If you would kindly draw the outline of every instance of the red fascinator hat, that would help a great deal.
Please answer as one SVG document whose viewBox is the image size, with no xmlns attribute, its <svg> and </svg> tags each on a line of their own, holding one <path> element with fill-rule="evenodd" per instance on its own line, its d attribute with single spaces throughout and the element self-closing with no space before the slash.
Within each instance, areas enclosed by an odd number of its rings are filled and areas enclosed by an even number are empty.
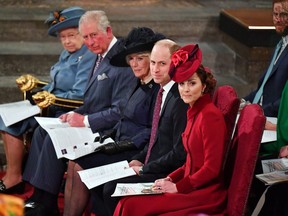
<svg viewBox="0 0 288 216">
<path fill-rule="evenodd" d="M 201 64 L 202 60 L 202 53 L 200 49 L 197 44 L 190 44 L 181 48 L 177 51 L 172 54 L 171 58 L 171 62 L 169 74 L 172 80 L 176 82 L 182 82 L 189 79 L 197 70 Z"/>
</svg>

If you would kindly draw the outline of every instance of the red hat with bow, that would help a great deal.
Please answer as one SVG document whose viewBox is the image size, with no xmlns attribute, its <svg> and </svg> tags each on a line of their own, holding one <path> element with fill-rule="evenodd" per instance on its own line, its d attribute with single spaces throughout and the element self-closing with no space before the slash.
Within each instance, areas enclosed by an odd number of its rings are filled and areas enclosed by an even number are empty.
<svg viewBox="0 0 288 216">
<path fill-rule="evenodd" d="M 172 54 L 171 58 L 171 62 L 169 74 L 172 80 L 176 82 L 182 82 L 189 79 L 197 70 L 201 64 L 202 60 L 202 53 L 200 49 L 197 44 L 191 44 L 184 46 Z"/>
</svg>

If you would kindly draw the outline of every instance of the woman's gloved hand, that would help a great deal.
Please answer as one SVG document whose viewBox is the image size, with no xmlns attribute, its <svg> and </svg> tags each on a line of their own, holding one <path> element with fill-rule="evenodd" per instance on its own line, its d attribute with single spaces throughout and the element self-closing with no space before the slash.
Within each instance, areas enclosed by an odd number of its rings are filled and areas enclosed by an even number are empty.
<svg viewBox="0 0 288 216">
<path fill-rule="evenodd" d="M 122 152 L 127 150 L 131 150 L 136 149 L 136 148 L 132 141 L 125 140 L 123 141 L 111 142 L 100 146 L 95 149 L 94 151 L 97 152 L 102 152 L 108 154 L 114 154 Z"/>
</svg>

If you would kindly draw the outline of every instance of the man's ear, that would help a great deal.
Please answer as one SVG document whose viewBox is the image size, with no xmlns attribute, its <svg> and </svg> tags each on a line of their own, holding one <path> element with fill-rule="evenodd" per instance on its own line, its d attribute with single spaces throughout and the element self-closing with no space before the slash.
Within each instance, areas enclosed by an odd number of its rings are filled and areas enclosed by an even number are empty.
<svg viewBox="0 0 288 216">
<path fill-rule="evenodd" d="M 111 26 L 108 26 L 106 29 L 107 36 L 110 38 L 114 37 L 113 36 L 113 34 Z"/>
</svg>

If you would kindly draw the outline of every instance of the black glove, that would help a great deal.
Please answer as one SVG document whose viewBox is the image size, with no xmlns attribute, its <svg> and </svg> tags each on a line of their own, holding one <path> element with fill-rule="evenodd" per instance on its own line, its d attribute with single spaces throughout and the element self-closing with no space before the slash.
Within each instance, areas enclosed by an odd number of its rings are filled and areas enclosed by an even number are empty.
<svg viewBox="0 0 288 216">
<path fill-rule="evenodd" d="M 94 142 L 104 143 L 102 142 L 106 141 L 104 140 L 110 137 L 107 135 L 101 135 L 96 137 L 95 136 Z"/>
<path fill-rule="evenodd" d="M 114 139 L 116 134 L 116 130 L 111 129 L 111 130 L 103 132 L 104 133 L 100 134 L 100 136 L 95 137 L 94 142 L 98 142 L 103 143 L 105 140 L 106 139 L 110 137 L 110 138 Z"/>
<path fill-rule="evenodd" d="M 121 141 L 113 142 L 102 145 L 98 147 L 93 151 L 98 152 L 102 152 L 108 154 L 114 154 L 122 152 L 127 150 L 131 150 L 136 149 L 135 144 L 134 146 L 133 142 L 125 140 L 126 141 Z"/>
</svg>

